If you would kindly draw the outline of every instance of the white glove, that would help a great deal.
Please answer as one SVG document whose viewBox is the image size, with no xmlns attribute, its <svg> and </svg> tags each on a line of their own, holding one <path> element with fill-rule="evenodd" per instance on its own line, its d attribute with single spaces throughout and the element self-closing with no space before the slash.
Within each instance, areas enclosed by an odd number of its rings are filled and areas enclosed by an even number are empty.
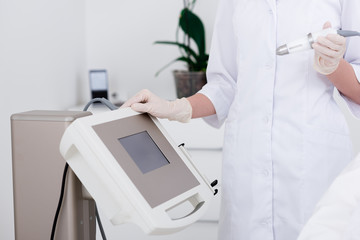
<svg viewBox="0 0 360 240">
<path fill-rule="evenodd" d="M 177 99 L 173 101 L 169 101 L 162 99 L 146 89 L 141 91 L 132 97 L 123 104 L 120 108 L 127 107 L 131 107 L 134 111 L 141 112 L 146 112 L 156 117 L 161 118 L 166 118 L 170 120 L 174 120 L 185 123 L 190 121 L 192 114 L 192 107 L 189 101 L 185 98 Z"/>
<path fill-rule="evenodd" d="M 341 59 L 342 59 L 346 49 L 346 39 L 338 34 L 329 34 L 325 37 L 319 36 L 316 42 L 312 46 L 315 51 L 314 58 L 314 69 L 320 73 L 324 75 L 328 75 L 334 72 L 338 67 Z M 324 24 L 324 28 L 332 26 L 328 23 Z"/>
</svg>

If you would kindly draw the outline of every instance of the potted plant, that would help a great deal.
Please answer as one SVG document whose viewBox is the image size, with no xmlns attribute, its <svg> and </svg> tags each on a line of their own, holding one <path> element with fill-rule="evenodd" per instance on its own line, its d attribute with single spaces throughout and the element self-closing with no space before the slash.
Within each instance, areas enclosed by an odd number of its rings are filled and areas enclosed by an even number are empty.
<svg viewBox="0 0 360 240">
<path fill-rule="evenodd" d="M 187 67 L 187 71 L 183 70 L 177 70 L 173 71 L 176 87 L 177 96 L 178 98 L 191 96 L 201 89 L 204 84 L 206 84 L 206 70 L 209 56 L 206 52 L 205 35 L 205 31 L 204 26 L 201 20 L 193 11 L 196 1 L 197 0 L 188 1 L 184 0 L 184 8 L 181 10 L 176 35 L 176 41 L 156 41 L 155 44 L 160 44 L 173 45 L 179 48 L 181 55 L 159 70 L 156 74 L 157 75 L 164 69 L 173 63 L 178 61 L 185 62 Z M 181 28 L 183 35 L 182 41 L 179 41 L 179 31 Z M 197 47 L 195 51 L 193 45 Z"/>
</svg>

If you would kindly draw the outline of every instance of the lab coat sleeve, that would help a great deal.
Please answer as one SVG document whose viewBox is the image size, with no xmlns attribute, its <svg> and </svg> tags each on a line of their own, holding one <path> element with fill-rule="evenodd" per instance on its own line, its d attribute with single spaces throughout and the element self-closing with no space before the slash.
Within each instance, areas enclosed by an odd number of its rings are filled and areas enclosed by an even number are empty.
<svg viewBox="0 0 360 240">
<path fill-rule="evenodd" d="M 314 213 L 310 218 L 299 235 L 298 240 L 350 240 L 359 239 L 358 236 L 354 239 L 353 237 L 360 232 L 359 228 L 360 220 L 360 153 L 341 173 L 333 182 L 327 191 L 317 205 Z"/>
<path fill-rule="evenodd" d="M 341 24 L 341 28 L 345 30 L 351 30 L 360 31 L 360 16 L 359 12 L 360 6 L 360 0 L 341 0 L 342 7 Z M 360 37 L 351 37 L 347 39 L 347 49 L 343 59 L 347 60 L 351 64 L 353 68 L 358 81 L 360 82 Z M 345 102 L 347 106 L 350 111 L 355 117 L 360 119 L 360 105 L 356 104 L 350 99 L 340 93 L 336 89 L 335 94 L 338 94 Z"/>
<path fill-rule="evenodd" d="M 350 222 L 350 223 L 344 233 L 343 240 L 358 240 L 360 235 L 360 203 L 357 207 L 357 208 L 352 215 Z"/>
<path fill-rule="evenodd" d="M 236 79 L 237 75 L 236 62 L 236 44 L 235 35 L 233 29 L 233 15 L 234 7 L 233 0 L 220 0 L 217 12 L 211 46 L 210 55 L 207 71 L 207 84 L 198 92 L 208 97 L 215 107 L 216 114 L 208 117 L 203 118 L 206 122 L 215 127 L 220 127 L 225 120 L 228 114 L 230 106 L 234 98 L 236 90 Z"/>
</svg>

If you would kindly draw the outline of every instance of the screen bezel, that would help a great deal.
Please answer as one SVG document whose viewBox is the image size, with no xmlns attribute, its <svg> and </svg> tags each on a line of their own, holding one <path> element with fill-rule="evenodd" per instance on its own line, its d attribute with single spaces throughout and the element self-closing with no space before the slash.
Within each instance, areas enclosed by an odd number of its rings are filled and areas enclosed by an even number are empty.
<svg viewBox="0 0 360 240">
<path fill-rule="evenodd" d="M 161 131 L 147 114 L 140 114 L 100 124 L 94 125 L 93 128 L 95 132 L 100 138 L 111 153 L 117 162 L 149 204 L 153 208 L 199 185 L 200 183 L 184 162 L 177 152 Z M 146 130 L 150 136 L 169 162 L 168 164 L 144 174 L 138 167 L 125 149 L 118 140 L 118 138 L 129 136 L 135 133 L 139 133 Z"/>
</svg>

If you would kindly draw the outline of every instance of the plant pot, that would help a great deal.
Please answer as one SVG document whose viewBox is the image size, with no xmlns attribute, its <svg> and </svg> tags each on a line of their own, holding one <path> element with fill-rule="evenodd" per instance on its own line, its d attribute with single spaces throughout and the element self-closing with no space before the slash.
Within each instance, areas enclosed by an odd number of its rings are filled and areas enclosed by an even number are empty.
<svg viewBox="0 0 360 240">
<path fill-rule="evenodd" d="M 207 81 L 205 72 L 202 71 L 198 72 L 192 72 L 180 70 L 174 70 L 173 73 L 175 80 L 176 90 L 177 96 L 178 98 L 187 97 L 191 96 L 198 92 L 206 83 Z"/>
</svg>

